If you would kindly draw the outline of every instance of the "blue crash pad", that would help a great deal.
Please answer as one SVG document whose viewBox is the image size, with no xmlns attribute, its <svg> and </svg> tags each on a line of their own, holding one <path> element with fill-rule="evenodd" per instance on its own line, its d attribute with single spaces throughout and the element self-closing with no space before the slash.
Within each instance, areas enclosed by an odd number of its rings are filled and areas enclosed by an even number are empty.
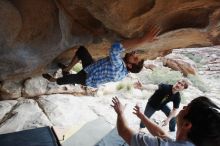
<svg viewBox="0 0 220 146">
<path fill-rule="evenodd" d="M 12 133 L 2 134 L 0 136 L 0 145 L 3 146 L 59 146 L 59 142 L 57 142 L 56 138 L 53 132 L 50 127 L 41 127 L 43 128 L 39 128 L 27 130 Z"/>
</svg>

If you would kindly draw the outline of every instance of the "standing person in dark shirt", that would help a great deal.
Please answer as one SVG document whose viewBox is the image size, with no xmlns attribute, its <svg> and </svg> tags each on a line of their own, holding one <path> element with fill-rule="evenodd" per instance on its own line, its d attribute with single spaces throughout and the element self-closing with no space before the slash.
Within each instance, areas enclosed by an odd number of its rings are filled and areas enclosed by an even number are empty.
<svg viewBox="0 0 220 146">
<path fill-rule="evenodd" d="M 159 87 L 149 99 L 144 111 L 144 114 L 149 118 L 157 111 L 161 110 L 167 117 L 168 118 L 163 121 L 163 126 L 167 125 L 169 122 L 169 129 L 171 132 L 175 131 L 176 121 L 175 117 L 177 113 L 177 110 L 179 107 L 181 99 L 180 94 L 179 92 L 187 88 L 188 88 L 188 84 L 187 80 L 183 79 L 182 79 L 177 82 L 177 83 L 173 85 L 165 84 L 160 84 Z M 172 111 L 168 106 L 167 103 L 170 103 L 168 102 L 173 102 L 173 107 Z M 141 121 L 140 126 L 140 128 L 144 128 L 145 127 L 143 123 Z M 140 88 L 140 85 L 139 86 Z"/>
</svg>

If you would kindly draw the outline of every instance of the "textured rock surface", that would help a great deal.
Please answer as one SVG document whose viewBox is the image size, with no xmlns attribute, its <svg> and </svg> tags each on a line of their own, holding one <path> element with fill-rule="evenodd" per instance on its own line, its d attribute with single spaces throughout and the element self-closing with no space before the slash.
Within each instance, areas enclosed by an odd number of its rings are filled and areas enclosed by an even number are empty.
<svg viewBox="0 0 220 146">
<path fill-rule="evenodd" d="M 35 78 L 26 80 L 25 85 L 33 84 L 32 89 L 29 89 L 28 95 L 30 99 L 21 98 L 14 100 L 8 100 L 0 101 L 0 134 L 5 133 L 12 132 L 49 125 L 58 126 L 71 127 L 73 126 L 74 130 L 79 130 L 85 124 L 99 117 L 101 117 L 114 128 L 116 125 L 116 115 L 110 105 L 111 103 L 111 98 L 115 96 L 119 97 L 123 104 L 127 104 L 125 112 L 129 125 L 138 131 L 139 121 L 132 113 L 133 106 L 137 104 L 143 107 L 142 110 L 143 110 L 148 99 L 154 92 L 156 84 L 149 84 L 150 81 L 148 77 L 153 71 L 149 69 L 143 69 L 142 73 L 130 75 L 120 82 L 116 83 L 109 83 L 106 85 L 99 88 L 97 94 L 90 96 L 74 96 L 70 94 L 84 91 L 77 86 L 58 86 L 55 84 L 49 84 L 39 79 Z M 181 55 L 192 59 L 198 68 L 198 74 L 202 76 L 205 82 L 197 82 L 197 85 L 193 83 L 188 89 L 184 90 L 181 94 L 182 99 L 181 104 L 186 104 L 196 97 L 201 96 L 206 96 L 210 98 L 218 105 L 220 105 L 220 81 L 219 74 L 212 70 L 206 71 L 208 65 L 219 60 L 219 50 L 217 46 L 213 48 L 199 48 L 181 49 L 173 50 L 172 56 L 174 54 L 177 56 Z M 173 71 L 167 67 L 163 67 L 162 60 L 158 59 L 153 61 L 151 60 L 145 62 L 150 63 L 160 70 L 169 69 L 170 72 L 177 72 L 181 75 L 178 71 Z M 132 82 L 137 82 L 137 78 L 144 84 L 146 89 L 142 90 L 132 88 Z M 162 112 L 157 112 L 152 118 L 161 124 L 165 117 Z M 199 89 L 198 83 L 204 86 L 210 87 L 210 91 L 204 92 Z M 39 96 L 43 91 L 41 88 L 47 87 L 46 94 L 53 93 L 61 93 L 63 94 L 43 95 Z M 157 75 L 158 81 L 162 80 L 161 76 Z M 36 87 L 42 90 L 33 91 Z M 168 126 L 163 128 L 168 131 Z M 175 76 L 171 76 L 172 79 L 177 77 Z M 166 75 L 164 76 L 168 78 L 170 76 Z M 220 66 L 217 62 L 216 66 Z M 173 133 L 173 137 L 175 137 L 175 133 Z M 163 75 L 169 72 L 164 72 Z M 31 98 L 35 93 L 36 95 Z"/>
<path fill-rule="evenodd" d="M 23 129 L 30 129 L 30 128 L 46 126 L 46 125 L 50 126 L 52 125 L 51 123 L 42 111 L 38 105 L 37 102 L 31 99 L 22 99 L 16 103 L 10 111 L 5 114 L 3 119 L 1 119 L 1 123 L 0 124 L 1 126 L 0 133 L 8 133 L 14 131 L 19 131 Z M 7 102 L 10 103 L 12 103 L 12 101 Z"/>
<path fill-rule="evenodd" d="M 167 1 L 161 0 L 137 0 L 133 1 L 105 0 L 96 0 L 92 1 L 82 0 L 15 0 L 10 1 L 6 0 L 1 0 L 0 3 L 0 37 L 0 80 L 13 79 L 24 79 L 38 75 L 47 70 L 56 68 L 55 63 L 58 61 L 66 62 L 71 56 L 71 52 L 79 45 L 86 45 L 95 58 L 106 56 L 110 42 L 119 39 L 137 37 L 148 31 L 149 25 L 156 24 L 161 27 L 161 32 L 157 41 L 151 43 L 147 43 L 139 47 L 143 51 L 145 59 L 150 59 L 167 54 L 171 50 L 175 48 L 194 46 L 210 46 L 220 44 L 219 36 L 220 4 L 220 0 L 199 0 L 195 1 L 187 0 L 171 0 Z"/>
<path fill-rule="evenodd" d="M 208 47 L 200 48 L 180 49 L 177 49 L 173 51 L 173 53 L 175 56 L 181 54 L 188 57 L 189 59 L 197 64 L 196 66 L 198 69 L 200 74 L 203 75 L 207 75 L 211 77 L 218 78 L 219 78 L 220 72 L 220 46 L 213 46 L 215 47 L 211 47 L 207 48 Z"/>
<path fill-rule="evenodd" d="M 0 88 L 0 99 L 5 99 L 3 100 L 10 99 L 15 99 L 21 97 L 22 93 L 21 95 L 22 91 L 22 86 L 20 82 L 14 81 L 5 81 L 7 82 L 3 82 L 1 87 Z"/>
<path fill-rule="evenodd" d="M 53 94 L 55 95 L 44 96 L 40 97 L 37 101 L 40 107 L 43 107 L 45 113 L 50 120 L 53 125 L 60 126 L 72 126 L 74 122 L 75 125 L 82 125 L 91 120 L 93 120 L 97 118 L 97 116 L 92 110 L 88 108 L 88 103 L 84 101 L 84 100 L 71 95 L 59 94 Z M 86 115 L 88 116 L 83 116 Z"/>
<path fill-rule="evenodd" d="M 167 56 L 162 59 L 163 63 L 163 65 L 177 71 L 179 71 L 185 76 L 190 75 L 188 74 L 196 75 L 196 66 L 194 62 L 183 56 L 179 55 L 169 55 Z"/>
<path fill-rule="evenodd" d="M 48 82 L 44 78 L 40 77 L 37 77 L 28 79 L 24 82 L 24 84 L 23 92 L 22 93 L 23 97 L 32 97 L 42 95 L 42 94 L 46 94 Z"/>
<path fill-rule="evenodd" d="M 57 93 L 64 94 L 83 95 L 92 95 L 94 91 L 92 89 L 88 88 L 81 88 L 81 86 L 79 85 L 68 85 L 70 84 L 64 85 L 59 85 L 53 82 L 48 82 L 47 80 L 40 76 L 41 77 L 36 77 L 27 79 L 22 83 L 13 81 L 3 82 L 1 87 L 0 88 L 0 100 L 15 99 L 17 99 L 21 97 L 32 98 L 37 97 L 42 95 L 59 94 Z"/>
</svg>

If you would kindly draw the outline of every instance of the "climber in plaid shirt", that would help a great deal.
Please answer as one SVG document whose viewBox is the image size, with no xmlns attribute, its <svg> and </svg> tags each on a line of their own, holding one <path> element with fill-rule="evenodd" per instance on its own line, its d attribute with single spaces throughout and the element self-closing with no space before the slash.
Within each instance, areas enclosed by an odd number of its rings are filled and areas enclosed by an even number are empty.
<svg viewBox="0 0 220 146">
<path fill-rule="evenodd" d="M 108 57 L 101 59 L 95 63 L 92 64 L 86 67 L 84 70 L 88 75 L 87 79 L 86 80 L 86 85 L 93 87 L 97 87 L 100 83 L 101 84 L 113 81 L 118 81 L 123 79 L 128 73 L 128 71 L 124 62 L 122 58 L 121 59 L 121 54 L 124 50 L 124 49 L 120 43 L 114 43 L 111 48 L 109 57 Z"/>
<path fill-rule="evenodd" d="M 67 66 L 60 64 L 63 73 L 63 77 L 59 78 L 54 78 L 48 74 L 43 74 L 43 77 L 47 79 L 52 82 L 56 82 L 60 85 L 67 84 L 79 84 L 96 88 L 100 85 L 109 82 L 114 82 L 119 81 L 126 77 L 129 72 L 136 73 L 140 72 L 143 67 L 144 60 L 142 59 L 133 51 L 129 53 L 126 53 L 124 57 L 121 57 L 122 53 L 125 49 L 124 48 L 132 47 L 136 47 L 138 45 L 147 41 L 152 41 L 159 32 L 159 28 L 153 27 L 151 31 L 140 38 L 125 40 L 121 42 L 116 42 L 112 44 L 109 55 L 108 57 L 101 59 L 95 62 L 92 57 L 86 48 L 82 46 L 79 47 L 74 56 L 70 64 Z M 76 74 L 69 74 L 70 69 L 81 60 L 83 68 L 81 71 Z"/>
</svg>

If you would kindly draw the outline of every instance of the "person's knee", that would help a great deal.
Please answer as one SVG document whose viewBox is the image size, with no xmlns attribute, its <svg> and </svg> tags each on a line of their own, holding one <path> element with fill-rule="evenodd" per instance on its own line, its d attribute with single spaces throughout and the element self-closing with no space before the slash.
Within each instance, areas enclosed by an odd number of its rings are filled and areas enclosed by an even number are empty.
<svg viewBox="0 0 220 146">
<path fill-rule="evenodd" d="M 145 126 L 141 121 L 140 126 L 140 128 L 145 128 Z"/>
<path fill-rule="evenodd" d="M 83 47 L 85 46 L 81 46 L 77 49 L 83 51 L 87 51 L 87 48 Z"/>
<path fill-rule="evenodd" d="M 62 85 L 62 83 L 58 78 L 56 82 L 58 85 Z"/>
<path fill-rule="evenodd" d="M 88 52 L 88 51 L 84 46 L 80 46 L 76 52 L 76 56 L 79 58 L 81 58 L 81 56 L 87 54 Z"/>
<path fill-rule="evenodd" d="M 175 132 L 176 122 L 175 118 L 174 118 L 170 120 L 169 125 L 169 129 L 172 133 L 174 130 Z"/>
<path fill-rule="evenodd" d="M 64 78 L 62 76 L 61 78 L 57 78 L 56 82 L 59 86 L 60 85 L 66 84 Z"/>
</svg>

